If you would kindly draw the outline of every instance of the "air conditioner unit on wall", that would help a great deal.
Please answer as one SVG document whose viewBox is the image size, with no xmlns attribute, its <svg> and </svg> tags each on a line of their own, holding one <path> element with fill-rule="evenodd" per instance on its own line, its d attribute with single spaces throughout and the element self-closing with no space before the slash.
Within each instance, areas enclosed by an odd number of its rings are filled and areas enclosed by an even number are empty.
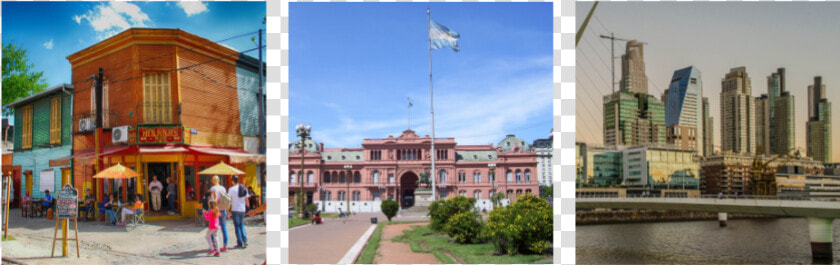
<svg viewBox="0 0 840 265">
<path fill-rule="evenodd" d="M 83 131 L 90 131 L 94 130 L 95 127 L 93 118 L 85 118 L 79 120 L 78 129 L 78 131 L 82 132 Z"/>
<path fill-rule="evenodd" d="M 128 134 L 129 126 L 119 126 L 121 127 L 116 127 L 112 129 L 112 142 L 115 143 L 123 143 L 128 142 Z"/>
</svg>

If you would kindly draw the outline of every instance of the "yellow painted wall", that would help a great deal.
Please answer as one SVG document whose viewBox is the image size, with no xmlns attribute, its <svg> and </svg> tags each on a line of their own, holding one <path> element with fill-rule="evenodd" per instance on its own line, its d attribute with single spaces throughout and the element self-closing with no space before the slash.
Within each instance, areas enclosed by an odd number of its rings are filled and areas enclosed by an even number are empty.
<svg viewBox="0 0 840 265">
<path fill-rule="evenodd" d="M 257 177 L 257 165 L 255 164 L 247 164 L 245 172 L 246 172 L 245 185 L 248 187 L 252 187 L 257 195 L 261 195 L 260 192 L 260 182 L 258 178 Z"/>
</svg>

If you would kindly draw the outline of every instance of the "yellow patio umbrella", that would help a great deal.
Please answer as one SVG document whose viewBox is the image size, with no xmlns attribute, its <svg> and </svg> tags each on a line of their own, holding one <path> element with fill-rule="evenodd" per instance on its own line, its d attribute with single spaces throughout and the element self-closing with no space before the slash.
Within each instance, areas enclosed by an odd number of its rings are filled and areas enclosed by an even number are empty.
<svg viewBox="0 0 840 265">
<path fill-rule="evenodd" d="M 118 163 L 118 164 L 110 167 L 97 173 L 93 178 L 110 179 L 126 179 L 136 177 L 141 175 L 130 168 L 128 168 Z"/>
<path fill-rule="evenodd" d="M 198 175 L 242 175 L 246 173 L 221 161 L 220 163 L 199 172 Z"/>
</svg>

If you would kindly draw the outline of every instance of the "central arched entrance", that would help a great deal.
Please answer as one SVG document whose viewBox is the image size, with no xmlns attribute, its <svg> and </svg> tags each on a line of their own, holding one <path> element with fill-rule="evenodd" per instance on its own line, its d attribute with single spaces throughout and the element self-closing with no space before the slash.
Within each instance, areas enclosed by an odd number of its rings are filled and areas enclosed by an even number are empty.
<svg viewBox="0 0 840 265">
<path fill-rule="evenodd" d="M 415 201 L 414 196 L 414 192 L 416 188 L 419 176 L 412 172 L 405 172 L 400 178 L 400 190 L 399 194 L 402 198 L 401 207 L 406 208 L 413 206 Z"/>
</svg>

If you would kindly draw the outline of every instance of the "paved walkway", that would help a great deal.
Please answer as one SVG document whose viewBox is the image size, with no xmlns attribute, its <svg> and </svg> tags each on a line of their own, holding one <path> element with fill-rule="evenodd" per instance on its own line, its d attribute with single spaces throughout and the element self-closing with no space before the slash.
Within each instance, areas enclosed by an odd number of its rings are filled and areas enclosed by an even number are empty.
<svg viewBox="0 0 840 265">
<path fill-rule="evenodd" d="M 440 262 L 433 254 L 427 253 L 420 253 L 412 252 L 409 245 L 403 242 L 392 242 L 392 239 L 397 236 L 402 235 L 404 230 L 410 230 L 412 225 L 426 225 L 429 223 L 409 223 L 405 224 L 397 224 L 385 226 L 382 232 L 380 243 L 374 262 L 376 264 L 439 264 Z"/>
<path fill-rule="evenodd" d="M 230 249 L 219 257 L 207 256 L 209 248 L 204 237 L 206 228 L 194 224 L 192 219 L 169 221 L 149 221 L 144 225 L 129 231 L 124 227 L 107 226 L 102 221 L 78 222 L 81 258 L 76 258 L 75 242 L 68 242 L 68 258 L 61 257 L 61 241 L 56 243 L 56 258 L 50 258 L 55 221 L 43 218 L 25 219 L 20 217 L 20 209 L 10 209 L 9 233 L 15 240 L 2 242 L 2 255 L 28 264 L 208 264 L 261 264 L 266 258 L 266 230 L 264 225 L 246 225 L 246 231 L 249 241 L 248 249 Z M 235 242 L 233 224 L 230 220 L 227 225 L 229 232 L 229 246 L 233 246 Z M 73 237 L 72 224 L 68 236 Z"/>
<path fill-rule="evenodd" d="M 304 227 L 291 229 L 289 233 L 289 262 L 293 264 L 337 264 L 341 259 L 353 246 L 371 225 L 370 218 L 377 217 L 379 221 L 386 221 L 387 219 L 383 214 L 363 213 L 344 218 L 324 218 L 324 224 L 318 225 L 311 225 Z"/>
</svg>

